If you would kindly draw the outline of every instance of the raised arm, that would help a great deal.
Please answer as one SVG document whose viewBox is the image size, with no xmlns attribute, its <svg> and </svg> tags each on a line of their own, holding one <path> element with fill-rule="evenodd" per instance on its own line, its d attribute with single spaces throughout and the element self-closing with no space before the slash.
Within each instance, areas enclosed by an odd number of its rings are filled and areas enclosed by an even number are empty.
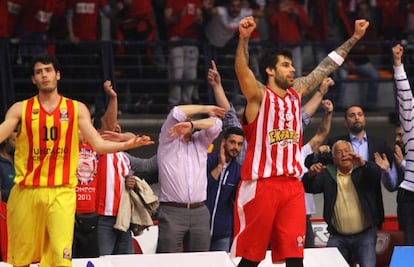
<svg viewBox="0 0 414 267">
<path fill-rule="evenodd" d="M 294 88 L 304 96 L 308 94 L 317 87 L 317 85 L 321 83 L 324 77 L 327 77 L 341 65 L 348 54 L 355 45 L 365 34 L 366 30 L 369 26 L 369 22 L 364 19 L 360 19 L 355 21 L 355 27 L 354 34 L 346 41 L 334 51 L 333 51 L 324 59 L 319 64 L 313 71 L 306 76 L 295 79 L 294 84 Z"/>
<path fill-rule="evenodd" d="M 402 57 L 404 50 L 403 45 L 402 47 L 399 43 L 392 48 L 393 58 L 393 66 L 396 67 L 401 66 L 402 64 Z"/>
<path fill-rule="evenodd" d="M 231 105 L 226 96 L 225 93 L 223 86 L 222 87 L 221 77 L 217 69 L 217 67 L 214 61 L 212 59 L 211 64 L 211 68 L 209 68 L 208 72 L 208 76 L 207 78 L 210 85 L 212 87 L 216 103 L 219 107 L 223 108 L 227 111 L 231 109 Z"/>
<path fill-rule="evenodd" d="M 230 127 L 237 127 L 242 128 L 238 117 L 236 111 L 232 105 L 229 101 L 226 95 L 223 87 L 221 81 L 221 77 L 217 69 L 215 62 L 211 60 L 212 66 L 208 72 L 208 79 L 209 83 L 212 88 L 214 94 L 215 100 L 217 105 L 225 109 L 226 113 L 223 118 L 223 129 L 226 129 Z"/>
<path fill-rule="evenodd" d="M 257 81 L 252 70 L 249 67 L 249 59 L 248 44 L 250 36 L 256 27 L 256 24 L 253 17 L 249 16 L 251 17 L 246 17 L 240 21 L 239 26 L 239 40 L 236 52 L 235 61 L 235 70 L 238 81 L 242 92 L 247 102 L 245 111 L 245 115 L 248 121 L 251 121 L 256 115 L 259 109 L 262 99 L 264 95 L 263 85 Z"/>
<path fill-rule="evenodd" d="M 403 142 L 406 154 L 405 155 L 405 161 L 406 163 L 404 173 L 404 179 L 402 182 L 402 186 L 411 186 L 414 181 L 414 110 L 414 102 L 413 95 L 408 78 L 402 63 L 402 58 L 404 51 L 404 47 L 398 44 L 392 48 L 394 64 L 394 77 L 397 89 L 397 96 L 399 112 L 399 118 L 403 133 Z"/>
<path fill-rule="evenodd" d="M 237 127 L 242 128 L 241 124 L 234 108 L 228 100 L 225 94 L 224 88 L 222 87 L 221 78 L 214 61 L 211 61 L 212 65 L 208 72 L 208 80 L 213 90 L 215 98 L 216 104 L 220 107 L 225 108 L 226 112 L 222 120 L 223 122 L 223 131 L 231 127 Z M 245 152 L 247 148 L 247 143 L 248 142 L 244 141 L 242 149 L 237 158 L 237 160 L 240 164 L 244 161 Z"/>
<path fill-rule="evenodd" d="M 171 139 L 172 138 L 178 137 L 179 139 L 183 140 L 187 139 L 190 134 L 195 130 L 206 130 L 213 129 L 217 122 L 219 122 L 219 126 L 221 131 L 221 122 L 219 118 L 213 117 L 209 117 L 211 118 L 207 118 L 198 120 L 190 121 L 185 121 L 174 124 L 170 129 L 169 128 L 168 135 Z"/>
<path fill-rule="evenodd" d="M 105 112 L 101 118 L 101 130 L 103 131 L 110 130 L 108 131 L 113 131 L 117 125 L 118 122 L 117 117 L 118 111 L 117 94 L 113 88 L 112 85 L 111 81 L 107 80 L 106 79 L 103 86 L 105 91 L 108 96 L 108 104 Z"/>
<path fill-rule="evenodd" d="M 177 106 L 186 116 L 190 118 L 197 114 L 207 114 L 211 116 L 222 117 L 224 116 L 225 112 L 226 111 L 222 108 L 217 106 L 211 105 L 179 105 L 181 106 Z"/>
<path fill-rule="evenodd" d="M 311 117 L 313 116 L 321 103 L 322 100 L 325 94 L 329 91 L 329 87 L 333 86 L 335 84 L 332 78 L 328 77 L 322 81 L 322 82 L 319 88 L 314 94 L 311 99 L 309 99 L 303 107 L 306 113 Z"/>
<path fill-rule="evenodd" d="M 380 167 L 381 171 L 381 180 L 384 186 L 387 190 L 391 192 L 395 191 L 398 187 L 398 176 L 395 165 L 392 169 L 385 153 L 381 154 L 375 151 L 374 156 L 374 160 L 376 164 Z M 395 160 L 393 164 L 394 166 L 395 164 Z"/>
<path fill-rule="evenodd" d="M 333 105 L 331 101 L 329 100 L 322 100 L 321 104 L 324 111 L 323 119 L 322 120 L 319 126 L 315 135 L 310 139 L 309 143 L 314 153 L 317 153 L 319 148 L 322 144 L 330 132 L 332 119 L 333 115 Z"/>
<path fill-rule="evenodd" d="M 394 77 L 397 89 L 397 96 L 399 111 L 400 122 L 404 133 L 403 137 L 404 145 L 407 145 L 407 143 L 413 136 L 412 131 L 414 127 L 414 103 L 413 96 L 404 66 L 402 63 L 402 57 L 404 50 L 402 46 L 398 44 L 392 48 L 393 57 L 394 65 Z"/>
</svg>

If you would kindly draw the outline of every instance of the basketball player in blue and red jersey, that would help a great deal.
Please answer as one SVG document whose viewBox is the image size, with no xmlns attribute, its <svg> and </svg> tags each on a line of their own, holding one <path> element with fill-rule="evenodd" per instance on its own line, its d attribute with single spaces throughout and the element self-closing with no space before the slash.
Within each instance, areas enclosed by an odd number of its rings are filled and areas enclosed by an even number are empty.
<svg viewBox="0 0 414 267">
<path fill-rule="evenodd" d="M 245 157 L 241 171 L 241 182 L 239 186 L 235 209 L 235 235 L 231 251 L 233 256 L 238 256 L 242 257 L 238 267 L 246 267 L 257 266 L 265 257 L 267 248 L 270 242 L 272 249 L 272 262 L 277 263 L 285 262 L 287 267 L 302 267 L 306 225 L 306 217 L 304 195 L 304 190 L 299 178 L 302 173 L 301 153 L 302 137 L 301 96 L 309 94 L 331 73 L 340 66 L 351 49 L 364 35 L 369 23 L 365 20 L 356 20 L 354 35 L 332 52 L 311 72 L 306 76 L 295 79 L 295 69 L 292 63 L 292 58 L 289 51 L 275 51 L 264 54 L 261 70 L 267 85 L 258 82 L 249 66 L 248 42 L 251 34 L 256 27 L 253 17 L 245 17 L 239 24 L 239 38 L 235 61 L 235 70 L 242 91 L 247 102 L 242 122 L 248 144 Z"/>
<path fill-rule="evenodd" d="M 77 183 L 76 172 L 78 161 L 78 130 L 80 130 L 85 138 L 98 153 L 108 153 L 130 149 L 140 146 L 154 144 L 148 136 L 136 136 L 125 142 L 116 142 L 104 141 L 92 125 L 89 112 L 86 106 L 82 103 L 66 98 L 58 93 L 58 82 L 61 77 L 57 61 L 53 56 L 43 55 L 35 58 L 32 64 L 32 73 L 31 80 L 38 90 L 38 94 L 31 98 L 13 104 L 8 111 L 4 120 L 0 125 L 0 143 L 9 136 L 16 127 L 20 126 L 16 141 L 15 160 L 15 167 L 16 171 L 15 184 L 10 194 L 8 205 L 8 262 L 16 266 L 28 266 L 33 262 L 40 262 L 40 266 L 71 266 L 74 219 L 76 204 L 76 195 L 74 189 Z"/>
</svg>

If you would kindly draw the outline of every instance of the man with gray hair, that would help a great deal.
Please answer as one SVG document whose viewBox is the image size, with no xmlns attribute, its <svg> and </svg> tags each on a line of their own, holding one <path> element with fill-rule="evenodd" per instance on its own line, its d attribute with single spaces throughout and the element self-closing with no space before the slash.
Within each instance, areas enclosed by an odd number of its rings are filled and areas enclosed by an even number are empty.
<svg viewBox="0 0 414 267">
<path fill-rule="evenodd" d="M 302 180 L 306 193 L 324 193 L 324 204 L 323 215 L 324 219 L 328 225 L 328 230 L 330 234 L 327 245 L 329 247 L 337 247 L 347 262 L 351 264 L 353 259 L 356 258 L 361 267 L 376 267 L 376 237 L 379 211 L 376 202 L 376 185 L 380 182 L 381 172 L 380 168 L 372 161 L 367 161 L 363 159 L 361 155 L 353 151 L 352 144 L 344 140 L 337 140 L 333 146 L 332 151 L 333 164 L 329 164 L 325 167 L 320 163 L 316 163 L 311 166 L 308 173 L 305 174 Z"/>
</svg>

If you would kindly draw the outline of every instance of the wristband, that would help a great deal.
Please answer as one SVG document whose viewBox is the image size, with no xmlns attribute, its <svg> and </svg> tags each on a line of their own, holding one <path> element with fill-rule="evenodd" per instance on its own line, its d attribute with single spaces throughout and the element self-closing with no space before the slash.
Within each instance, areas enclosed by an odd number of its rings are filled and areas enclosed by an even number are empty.
<svg viewBox="0 0 414 267">
<path fill-rule="evenodd" d="M 332 59 L 337 65 L 341 66 L 343 64 L 344 60 L 344 58 L 334 51 L 332 51 L 332 52 L 328 54 L 328 57 Z"/>
</svg>

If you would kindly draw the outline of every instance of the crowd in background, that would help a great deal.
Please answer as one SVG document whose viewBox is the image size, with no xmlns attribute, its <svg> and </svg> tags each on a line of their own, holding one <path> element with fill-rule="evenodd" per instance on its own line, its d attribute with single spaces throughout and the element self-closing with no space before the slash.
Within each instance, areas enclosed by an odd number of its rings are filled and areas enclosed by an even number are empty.
<svg viewBox="0 0 414 267">
<path fill-rule="evenodd" d="M 218 57 L 218 55 L 234 55 L 237 37 L 238 22 L 245 16 L 254 15 L 258 27 L 251 37 L 252 41 L 250 62 L 254 71 L 260 77 L 258 62 L 260 51 L 258 44 L 264 43 L 290 49 L 292 52 L 297 78 L 308 72 L 303 63 L 304 42 L 314 42 L 314 63 L 319 62 L 336 44 L 345 40 L 352 34 L 354 18 L 367 18 L 371 23 L 370 29 L 363 41 L 379 41 L 406 40 L 410 43 L 414 33 L 414 6 L 411 0 L 398 1 L 376 0 L 272 0 L 194 0 L 188 1 L 152 0 L 44 0 L 38 1 L 16 0 L 2 0 L 0 6 L 0 37 L 8 38 L 21 44 L 12 53 L 13 61 L 19 65 L 29 61 L 31 56 L 46 51 L 56 54 L 63 64 L 83 67 L 97 65 L 99 57 L 92 57 L 100 50 L 97 41 L 106 40 L 120 41 L 114 48 L 114 54 L 123 56 L 120 63 L 130 66 L 122 70 L 118 67 L 114 75 L 118 78 L 160 78 L 175 82 L 170 83 L 167 95 L 162 101 L 166 104 L 168 109 L 174 105 L 206 102 L 200 95 L 195 80 L 200 77 L 204 77 L 205 73 L 199 73 L 200 59 L 203 55 L 206 62 L 214 58 L 220 66 L 226 65 L 231 57 Z M 353 73 L 369 79 L 370 93 L 363 102 L 368 111 L 375 106 L 378 86 L 378 65 L 391 62 L 373 62 L 369 55 L 383 53 L 385 48 L 380 45 L 367 45 L 362 44 L 353 50 L 345 65 L 336 72 L 335 77 L 342 79 Z M 121 89 L 121 97 L 127 102 L 153 104 L 153 100 L 141 86 L 127 86 Z M 103 80 L 114 77 L 101 77 L 101 73 L 91 68 L 85 67 L 81 71 L 71 70 L 65 72 L 65 77 L 97 79 Z M 233 71 L 226 69 L 222 71 L 224 79 L 233 79 L 235 84 L 230 90 L 237 96 L 240 92 Z M 330 98 L 340 107 L 340 100 L 344 98 L 344 89 Z M 232 96 L 232 100 L 236 105 L 241 101 Z M 124 110 L 129 109 L 121 104 L 120 108 Z M 201 45 L 207 45 L 207 49 L 201 49 Z M 88 103 L 94 100 L 85 98 Z M 337 87 L 345 86 L 338 83 Z"/>
<path fill-rule="evenodd" d="M 372 9 L 371 19 L 372 25 L 378 32 L 378 39 L 389 40 L 395 39 L 400 40 L 412 34 L 414 30 L 414 6 L 411 0 L 394 1 L 380 0 L 341 0 L 337 1 L 329 0 L 220 0 L 178 1 L 158 0 L 143 0 L 139 1 L 127 0 L 44 0 L 38 1 L 16 0 L 1 1 L 0 11 L 2 22 L 0 28 L 0 36 L 25 40 L 66 39 L 74 42 L 106 39 L 146 41 L 161 40 L 168 40 L 171 36 L 169 30 L 171 22 L 165 15 L 166 9 L 173 8 L 172 15 L 177 19 L 187 19 L 187 24 L 183 23 L 181 30 L 192 27 L 197 24 L 197 39 L 208 39 L 214 46 L 225 47 L 226 38 L 219 43 L 211 37 L 212 31 L 220 31 L 220 28 L 212 28 L 209 24 L 214 22 L 214 16 L 226 17 L 222 13 L 228 13 L 227 20 L 221 20 L 223 24 L 243 13 L 253 14 L 260 22 L 258 31 L 254 38 L 262 40 L 298 42 L 303 40 L 312 41 L 342 40 L 352 33 L 352 22 L 357 13 L 358 5 L 364 2 Z M 99 19 L 105 16 L 110 19 L 110 27 L 100 24 Z M 189 18 L 199 8 L 202 16 L 196 21 Z M 172 4 L 186 6 L 178 11 Z M 233 26 L 233 32 L 237 31 L 237 27 Z M 230 30 L 228 24 L 225 30 Z M 67 22 L 72 21 L 72 26 Z"/>
</svg>

